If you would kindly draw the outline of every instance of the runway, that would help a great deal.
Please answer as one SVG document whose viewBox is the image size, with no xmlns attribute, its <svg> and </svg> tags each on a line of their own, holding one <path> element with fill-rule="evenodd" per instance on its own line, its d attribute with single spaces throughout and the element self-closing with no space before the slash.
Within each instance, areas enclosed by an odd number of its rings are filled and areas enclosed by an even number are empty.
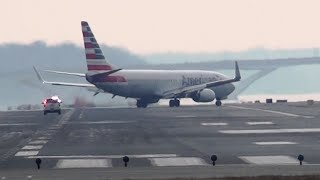
<svg viewBox="0 0 320 180">
<path fill-rule="evenodd" d="M 249 175 L 282 174 L 278 167 L 283 170 L 283 174 L 294 174 L 299 167 L 298 154 L 305 156 L 302 174 L 318 174 L 320 169 L 320 104 L 309 106 L 304 103 L 288 104 L 227 104 L 221 107 L 209 106 L 191 106 L 175 108 L 159 107 L 142 109 L 130 108 L 89 108 L 64 110 L 62 115 L 50 114 L 44 117 L 41 111 L 5 112 L 0 112 L 0 156 L 1 176 L 16 177 L 20 174 L 12 172 L 34 172 L 36 166 L 34 162 L 36 158 L 42 158 L 41 171 L 47 173 L 59 171 L 73 172 L 77 170 L 82 171 L 91 171 L 97 168 L 106 172 L 114 170 L 114 177 L 133 178 L 131 177 L 141 178 L 143 174 L 132 176 L 117 176 L 116 172 L 126 171 L 122 160 L 122 156 L 128 156 L 130 160 L 127 167 L 133 172 L 135 167 L 139 172 L 144 171 L 147 178 L 168 178 L 168 176 L 161 176 L 161 169 L 168 171 L 170 167 L 176 170 L 177 174 L 171 173 L 172 177 L 191 174 L 180 172 L 189 171 L 193 167 L 201 172 L 208 172 L 201 175 L 195 171 L 192 177 L 231 176 L 234 167 L 242 168 L 249 167 L 258 171 L 246 171 L 241 175 Z M 212 167 L 211 155 L 217 155 L 216 167 Z M 221 170 L 212 175 L 209 168 L 217 168 L 218 166 Z M 154 171 L 155 169 L 160 172 L 147 175 L 149 170 Z M 258 170 L 261 166 L 266 166 L 263 171 Z"/>
</svg>

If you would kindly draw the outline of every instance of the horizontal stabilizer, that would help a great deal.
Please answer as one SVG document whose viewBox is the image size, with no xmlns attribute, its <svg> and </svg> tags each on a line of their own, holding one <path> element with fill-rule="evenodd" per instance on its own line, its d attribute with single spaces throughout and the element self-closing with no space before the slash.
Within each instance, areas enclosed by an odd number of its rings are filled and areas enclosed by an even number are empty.
<svg viewBox="0 0 320 180">
<path fill-rule="evenodd" d="M 59 74 L 70 75 L 75 76 L 84 77 L 87 76 L 83 73 L 76 73 L 64 72 L 60 71 L 46 70 L 42 70 L 46 72 Z"/>
<path fill-rule="evenodd" d="M 74 83 L 60 82 L 55 82 L 45 81 L 42 77 L 40 73 L 36 68 L 37 67 L 33 67 L 36 74 L 39 80 L 44 84 L 50 84 L 54 85 L 67 86 L 82 87 L 95 87 L 95 85 L 91 84 Z"/>
</svg>

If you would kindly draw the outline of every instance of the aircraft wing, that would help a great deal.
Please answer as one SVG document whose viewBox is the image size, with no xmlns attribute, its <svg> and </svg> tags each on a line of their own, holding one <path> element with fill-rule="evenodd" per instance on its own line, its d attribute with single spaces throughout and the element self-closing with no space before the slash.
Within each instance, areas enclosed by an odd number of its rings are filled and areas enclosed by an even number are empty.
<svg viewBox="0 0 320 180">
<path fill-rule="evenodd" d="M 234 82 L 240 81 L 241 77 L 239 67 L 237 62 L 235 62 L 235 76 L 233 79 L 229 79 L 216 81 L 205 83 L 197 85 L 180 88 L 168 91 L 165 92 L 162 96 L 162 98 L 168 98 L 177 97 L 181 95 L 184 95 L 199 91 L 204 89 L 218 86 Z"/>
<path fill-rule="evenodd" d="M 62 74 L 67 75 L 78 76 L 82 77 L 86 77 L 86 74 L 82 73 L 76 73 L 64 72 L 60 71 L 46 70 L 41 70 L 43 71 L 51 73 Z M 121 70 L 123 69 L 115 69 L 113 70 L 108 71 L 104 72 L 101 72 L 90 75 L 93 76 L 97 76 L 95 77 L 102 76 L 106 76 L 112 74 Z"/>
<path fill-rule="evenodd" d="M 74 83 L 60 82 L 55 82 L 45 81 L 42 77 L 38 70 L 34 67 L 33 67 L 39 80 L 44 84 L 50 84 L 54 85 L 67 86 L 82 87 L 95 87 L 95 85 L 91 84 Z"/>
</svg>

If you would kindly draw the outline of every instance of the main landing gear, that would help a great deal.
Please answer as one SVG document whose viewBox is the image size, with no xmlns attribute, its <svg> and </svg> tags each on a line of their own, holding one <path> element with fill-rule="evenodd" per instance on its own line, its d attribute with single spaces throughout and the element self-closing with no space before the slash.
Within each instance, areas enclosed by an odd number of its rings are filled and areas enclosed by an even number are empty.
<svg viewBox="0 0 320 180">
<path fill-rule="evenodd" d="M 146 102 L 139 100 L 138 99 L 136 104 L 138 108 L 146 108 L 148 104 Z"/>
<path fill-rule="evenodd" d="M 169 102 L 169 106 L 172 107 L 179 107 L 180 105 L 180 100 L 176 99 L 171 100 Z"/>
<path fill-rule="evenodd" d="M 215 106 L 221 106 L 222 104 L 223 103 L 219 100 L 216 100 L 215 104 L 217 105 Z"/>
</svg>

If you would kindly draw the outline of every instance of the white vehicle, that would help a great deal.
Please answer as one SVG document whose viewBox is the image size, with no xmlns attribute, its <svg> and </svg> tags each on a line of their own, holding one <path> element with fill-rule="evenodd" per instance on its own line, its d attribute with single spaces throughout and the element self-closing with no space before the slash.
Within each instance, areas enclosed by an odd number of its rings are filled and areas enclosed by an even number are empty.
<svg viewBox="0 0 320 180">
<path fill-rule="evenodd" d="M 60 104 L 61 106 L 61 101 L 57 96 L 53 96 L 53 97 L 45 99 L 42 103 L 44 106 L 44 115 L 46 115 L 48 113 L 58 113 L 60 116 L 61 112 L 61 109 Z"/>
<path fill-rule="evenodd" d="M 120 96 L 127 98 L 134 98 L 138 100 L 136 104 L 138 108 L 145 108 L 148 104 L 157 102 L 161 99 L 170 99 L 169 104 L 170 107 L 177 107 L 181 105 L 179 99 L 184 98 L 191 98 L 196 102 L 210 102 L 216 100 L 216 105 L 221 107 L 221 100 L 225 99 L 233 92 L 235 88 L 232 82 L 240 81 L 241 78 L 239 68 L 237 62 L 235 62 L 235 78 L 228 78 L 224 75 L 213 71 L 191 70 L 123 70 L 112 65 L 106 60 L 96 40 L 88 23 L 84 21 L 81 22 L 88 73 L 73 73 L 48 70 L 43 71 L 54 73 L 83 77 L 90 83 L 86 84 L 61 82 L 51 82 L 45 81 L 35 67 L 33 67 L 39 79 L 46 84 L 65 86 L 84 87 L 91 91 L 94 91 L 96 95 L 101 92 L 110 93 L 114 95 L 113 97 Z"/>
</svg>

